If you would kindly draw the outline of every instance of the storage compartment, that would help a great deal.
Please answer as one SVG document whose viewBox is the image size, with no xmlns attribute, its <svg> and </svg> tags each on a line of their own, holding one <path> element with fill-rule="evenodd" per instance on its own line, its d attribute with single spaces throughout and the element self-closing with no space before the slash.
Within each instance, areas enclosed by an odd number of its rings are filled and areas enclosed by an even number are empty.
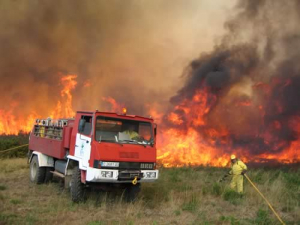
<svg viewBox="0 0 300 225">
<path fill-rule="evenodd" d="M 67 161 L 60 160 L 56 160 L 58 161 L 55 161 L 55 170 L 61 173 L 65 174 L 65 170 L 67 163 Z"/>
</svg>

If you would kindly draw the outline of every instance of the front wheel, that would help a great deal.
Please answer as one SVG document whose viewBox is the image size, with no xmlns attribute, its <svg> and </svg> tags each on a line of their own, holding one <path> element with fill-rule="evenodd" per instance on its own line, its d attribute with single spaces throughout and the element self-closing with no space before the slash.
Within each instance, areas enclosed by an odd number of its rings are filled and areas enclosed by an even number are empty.
<svg viewBox="0 0 300 225">
<path fill-rule="evenodd" d="M 46 168 L 44 167 L 40 167 L 39 164 L 37 156 L 35 154 L 32 159 L 30 163 L 30 179 L 33 183 L 37 184 L 41 184 L 44 183 L 45 179 Z"/>
<path fill-rule="evenodd" d="M 72 201 L 77 203 L 83 201 L 84 199 L 84 185 L 81 181 L 81 171 L 78 166 L 73 169 L 73 174 L 71 180 L 70 186 L 71 186 L 70 190 L 71 194 L 71 197 Z"/>
</svg>

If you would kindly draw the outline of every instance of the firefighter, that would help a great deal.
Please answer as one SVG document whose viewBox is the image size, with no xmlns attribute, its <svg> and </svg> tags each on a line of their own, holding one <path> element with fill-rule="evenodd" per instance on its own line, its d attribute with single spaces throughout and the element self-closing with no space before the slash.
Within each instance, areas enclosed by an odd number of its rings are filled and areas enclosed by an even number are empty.
<svg viewBox="0 0 300 225">
<path fill-rule="evenodd" d="M 240 160 L 234 155 L 231 155 L 231 170 L 229 171 L 229 175 L 232 175 L 232 179 L 230 185 L 231 188 L 241 194 L 243 193 L 243 176 L 246 172 L 247 170 L 247 166 Z"/>
<path fill-rule="evenodd" d="M 135 126 L 131 124 L 128 126 L 128 130 L 126 130 L 122 133 L 128 134 L 131 139 L 134 139 L 139 138 L 139 134 L 135 131 Z"/>
</svg>

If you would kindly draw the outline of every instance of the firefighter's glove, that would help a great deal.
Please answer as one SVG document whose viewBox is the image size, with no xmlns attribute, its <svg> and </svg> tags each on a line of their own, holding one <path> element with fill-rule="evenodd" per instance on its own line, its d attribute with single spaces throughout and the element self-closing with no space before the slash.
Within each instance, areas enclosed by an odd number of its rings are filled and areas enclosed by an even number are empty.
<svg viewBox="0 0 300 225">
<path fill-rule="evenodd" d="M 246 171 L 242 171 L 241 174 L 242 175 L 244 176 L 246 173 Z"/>
</svg>

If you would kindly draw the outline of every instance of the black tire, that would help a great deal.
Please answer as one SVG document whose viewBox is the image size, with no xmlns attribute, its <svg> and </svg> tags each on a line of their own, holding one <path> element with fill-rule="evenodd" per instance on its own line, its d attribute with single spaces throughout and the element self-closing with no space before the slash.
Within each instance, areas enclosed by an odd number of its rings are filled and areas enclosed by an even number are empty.
<svg viewBox="0 0 300 225">
<path fill-rule="evenodd" d="M 78 166 L 74 168 L 73 171 L 71 182 L 71 186 L 70 190 L 71 194 L 71 198 L 73 202 L 78 203 L 84 201 L 84 185 L 81 181 L 81 171 Z"/>
<path fill-rule="evenodd" d="M 64 181 L 64 188 L 68 191 L 70 191 L 71 184 L 72 178 L 72 176 L 68 175 L 69 176 L 65 176 Z"/>
<path fill-rule="evenodd" d="M 54 171 L 54 168 L 52 167 L 46 167 L 45 170 L 46 168 L 45 173 L 45 178 L 44 182 L 47 183 L 51 182 L 53 178 L 53 173 L 50 172 Z"/>
<path fill-rule="evenodd" d="M 125 189 L 125 196 L 124 196 L 126 201 L 128 202 L 132 202 L 136 201 L 139 193 L 141 189 L 141 187 L 140 183 L 139 183 L 135 185 L 129 184 Z"/>
<path fill-rule="evenodd" d="M 44 183 L 45 179 L 45 175 L 46 169 L 45 167 L 40 167 L 39 164 L 37 156 L 35 154 L 32 159 L 30 165 L 30 179 L 33 183 L 37 184 L 41 184 Z"/>
</svg>

